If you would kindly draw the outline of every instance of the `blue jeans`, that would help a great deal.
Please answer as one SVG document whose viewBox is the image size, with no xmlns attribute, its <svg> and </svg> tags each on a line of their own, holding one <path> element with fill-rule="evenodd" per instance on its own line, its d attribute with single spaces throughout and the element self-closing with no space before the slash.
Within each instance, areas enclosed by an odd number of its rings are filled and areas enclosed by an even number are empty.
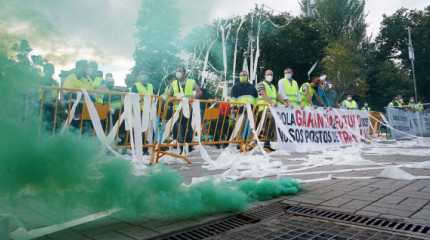
<svg viewBox="0 0 430 240">
<path fill-rule="evenodd" d="M 193 130 L 191 126 L 191 121 L 192 121 L 191 117 L 189 120 L 188 129 L 187 128 L 188 118 L 185 118 L 183 115 L 182 117 L 182 121 L 180 117 L 176 123 L 175 123 L 173 128 L 173 132 L 176 133 L 178 132 L 178 126 L 179 126 L 179 131 L 178 142 L 180 143 L 184 143 L 185 137 L 185 131 L 187 131 L 186 141 L 187 143 L 192 142 L 193 138 Z M 181 122 L 180 127 L 179 124 L 179 122 Z"/>
</svg>

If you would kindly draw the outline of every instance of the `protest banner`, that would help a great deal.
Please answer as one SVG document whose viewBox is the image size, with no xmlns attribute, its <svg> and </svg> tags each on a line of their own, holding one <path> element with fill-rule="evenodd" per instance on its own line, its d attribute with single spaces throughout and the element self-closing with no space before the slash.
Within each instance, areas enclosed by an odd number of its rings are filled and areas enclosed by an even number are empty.
<svg viewBox="0 0 430 240">
<path fill-rule="evenodd" d="M 406 111 L 402 109 L 388 108 L 387 111 L 388 120 L 391 126 L 398 131 L 392 131 L 391 134 L 394 139 L 410 139 L 414 136 L 430 136 L 430 113 L 425 113 Z"/>
<path fill-rule="evenodd" d="M 336 109 L 330 110 L 312 109 L 308 107 L 303 110 L 296 108 L 292 109 L 283 107 L 274 108 L 275 114 L 276 127 L 278 136 L 278 142 L 283 150 L 290 152 L 303 151 L 309 150 L 324 149 L 328 147 L 347 146 L 360 142 L 361 139 L 369 137 L 369 127 L 370 121 L 367 114 L 361 110 L 340 110 Z"/>
</svg>

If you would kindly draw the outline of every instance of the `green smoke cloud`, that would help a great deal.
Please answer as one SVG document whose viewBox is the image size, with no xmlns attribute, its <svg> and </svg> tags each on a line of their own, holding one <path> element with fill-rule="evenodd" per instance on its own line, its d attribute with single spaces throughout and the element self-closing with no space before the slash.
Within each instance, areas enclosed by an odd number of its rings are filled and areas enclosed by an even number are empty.
<svg viewBox="0 0 430 240">
<path fill-rule="evenodd" d="M 38 131 L 39 107 L 37 103 L 37 91 L 28 87 L 38 82 L 30 66 L 22 66 L 0 55 L 0 101 L 4 103 L 0 109 L 0 133 L 0 215 L 13 216 L 28 230 L 65 222 L 94 213 L 114 208 L 121 208 L 128 218 L 139 214 L 156 219 L 171 219 L 196 217 L 211 213 L 246 209 L 250 202 L 269 199 L 281 195 L 298 193 L 300 185 L 291 179 L 263 180 L 258 182 L 249 180 L 237 182 L 215 181 L 210 180 L 187 186 L 189 182 L 175 170 L 161 164 L 146 168 L 141 175 L 137 175 L 131 162 L 109 156 L 102 151 L 99 143 L 94 139 L 81 138 L 71 133 L 59 134 L 53 136 L 49 133 Z M 26 95 L 28 91 L 34 104 L 26 104 Z M 25 107 L 29 108 L 25 122 L 23 116 Z M 39 220 L 42 216 L 44 221 Z"/>
</svg>

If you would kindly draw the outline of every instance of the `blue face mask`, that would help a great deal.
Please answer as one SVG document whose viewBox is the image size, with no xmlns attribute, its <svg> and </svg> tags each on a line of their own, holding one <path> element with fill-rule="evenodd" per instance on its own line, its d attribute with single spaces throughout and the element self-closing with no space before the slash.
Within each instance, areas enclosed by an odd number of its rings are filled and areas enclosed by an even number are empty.
<svg viewBox="0 0 430 240">
<path fill-rule="evenodd" d="M 290 73 L 286 73 L 288 74 L 285 74 L 285 78 L 287 79 L 291 79 L 292 75 Z"/>
<path fill-rule="evenodd" d="M 141 80 L 145 82 L 148 81 L 148 75 L 141 75 Z"/>
</svg>

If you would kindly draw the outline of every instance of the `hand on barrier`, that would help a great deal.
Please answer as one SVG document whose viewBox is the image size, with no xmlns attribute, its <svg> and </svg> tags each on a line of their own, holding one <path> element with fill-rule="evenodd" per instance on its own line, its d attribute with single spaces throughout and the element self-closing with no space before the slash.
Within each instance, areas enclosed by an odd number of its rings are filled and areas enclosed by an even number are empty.
<svg viewBox="0 0 430 240">
<path fill-rule="evenodd" d="M 277 103 L 272 103 L 272 107 L 277 107 L 278 106 Z"/>
<path fill-rule="evenodd" d="M 181 92 L 177 94 L 176 97 L 177 98 L 184 98 L 185 97 L 184 93 Z"/>
<path fill-rule="evenodd" d="M 330 111 L 333 110 L 333 107 L 330 106 L 329 109 Z"/>
<path fill-rule="evenodd" d="M 316 105 L 312 105 L 313 108 L 316 109 L 317 109 L 317 106 Z"/>
</svg>

